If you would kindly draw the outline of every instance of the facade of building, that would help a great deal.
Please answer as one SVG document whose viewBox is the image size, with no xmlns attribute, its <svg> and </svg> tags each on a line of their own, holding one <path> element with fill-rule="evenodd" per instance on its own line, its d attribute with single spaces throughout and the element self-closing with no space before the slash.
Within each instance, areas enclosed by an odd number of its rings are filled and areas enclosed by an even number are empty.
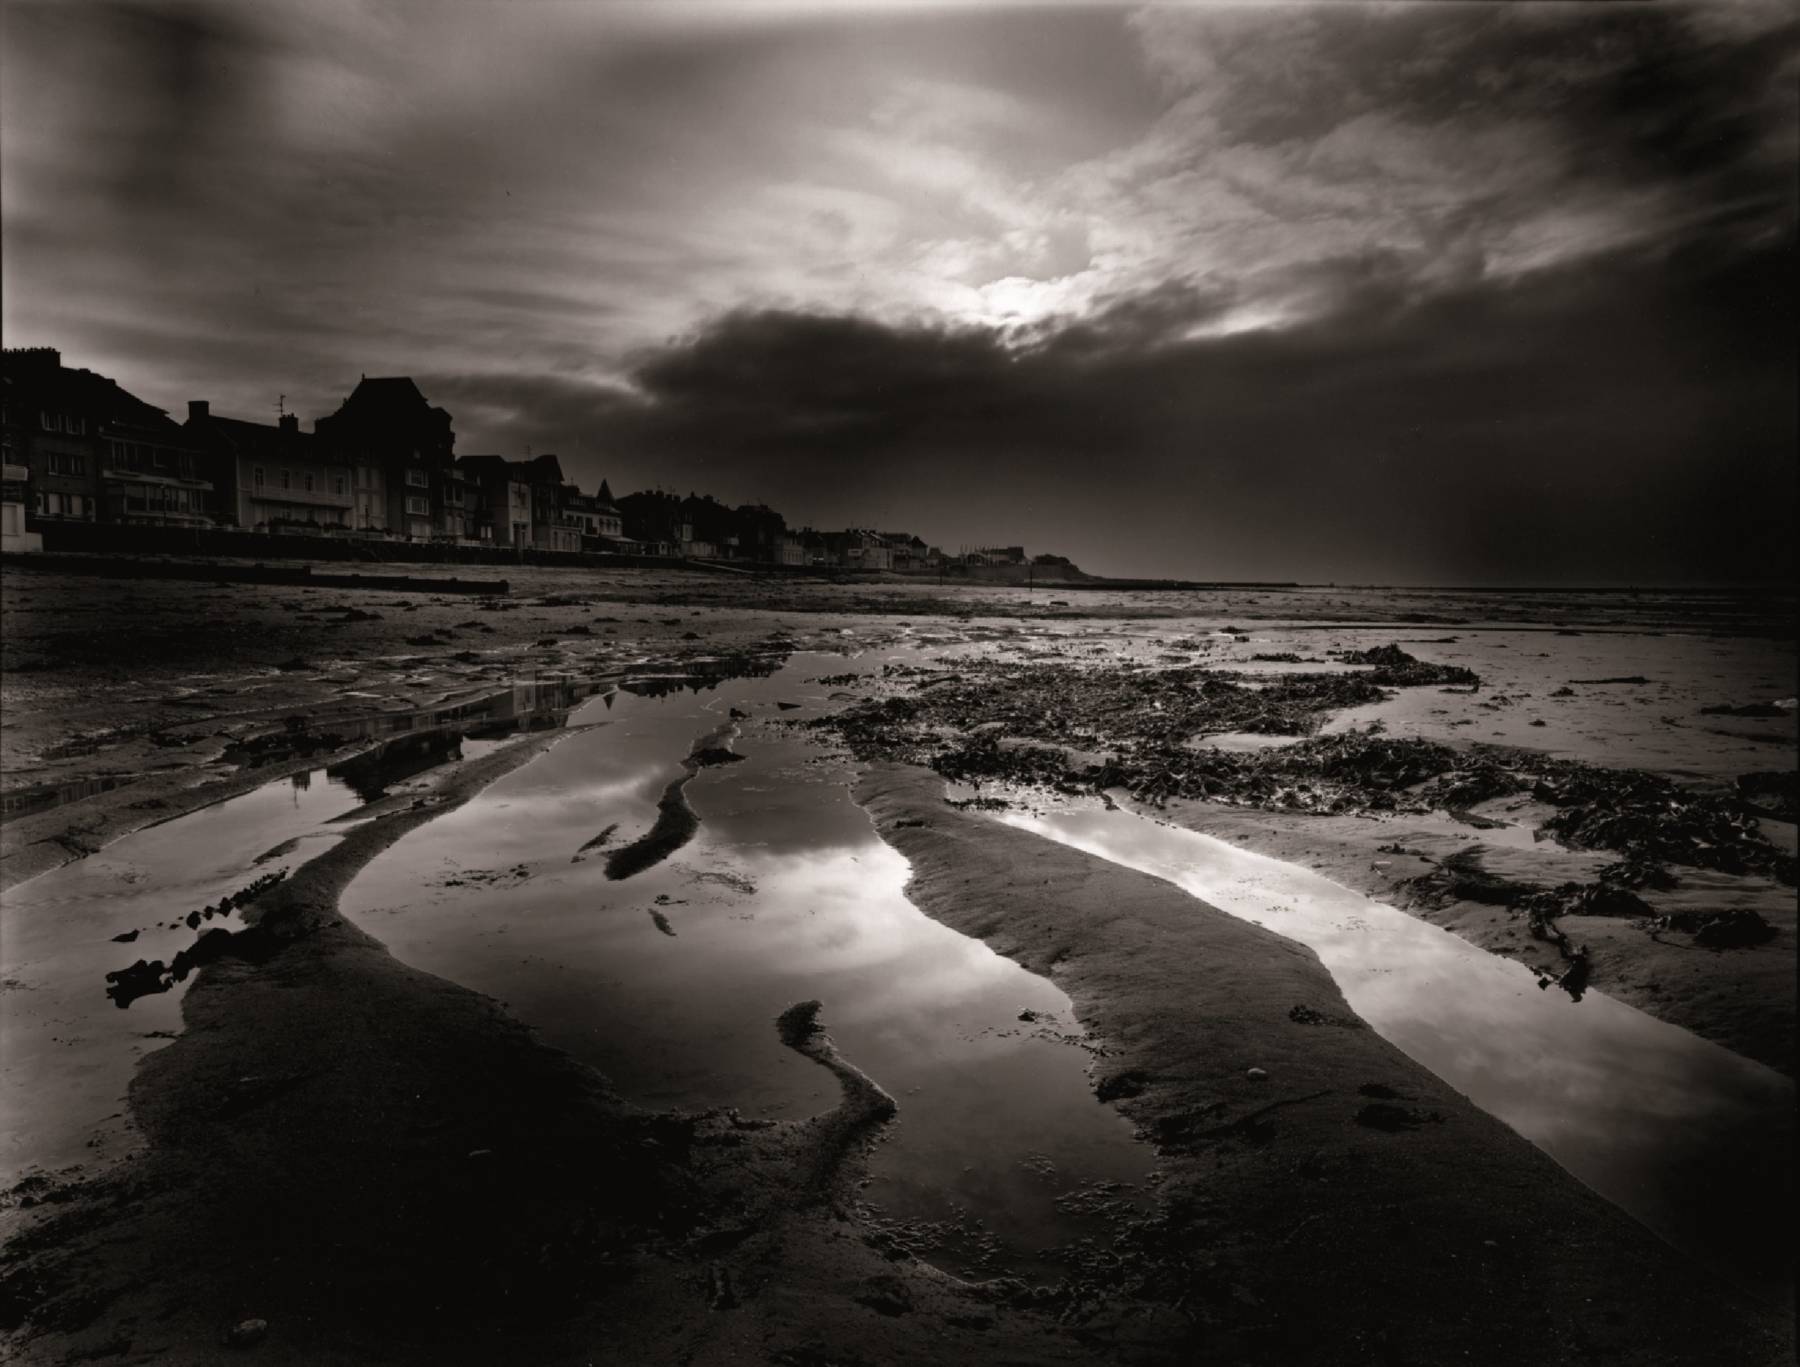
<svg viewBox="0 0 1800 1367">
<path fill-rule="evenodd" d="M 1021 566 L 1027 564 L 1027 556 L 1024 548 L 1020 546 L 994 546 L 980 548 L 969 553 L 966 559 L 973 564 L 1000 566 Z"/>
<path fill-rule="evenodd" d="M 596 495 L 578 495 L 572 507 L 583 524 L 584 537 L 597 539 L 602 542 L 623 542 L 625 538 L 622 513 L 614 499 L 607 481 L 603 479 Z"/>
<path fill-rule="evenodd" d="M 684 514 L 682 500 L 675 495 L 659 491 L 641 491 L 616 500 L 622 514 L 625 537 L 643 545 L 650 554 L 673 556 L 681 554 L 683 546 L 693 541 L 693 531 Z"/>
<path fill-rule="evenodd" d="M 185 432 L 201 455 L 202 467 L 213 487 L 210 510 L 215 522 L 248 530 L 271 531 L 345 531 L 350 529 L 354 506 L 351 463 L 313 434 L 300 432 L 297 416 L 284 413 L 275 426 L 213 415 L 208 400 L 192 400 Z"/>
<path fill-rule="evenodd" d="M 31 487 L 31 473 L 25 453 L 22 411 L 17 413 L 12 399 L 13 382 L 10 374 L 0 372 L 0 551 L 33 551 L 42 549 L 42 534 L 28 530 L 27 516 L 34 503 Z"/>
<path fill-rule="evenodd" d="M 42 534 L 27 529 L 26 515 L 30 500 L 30 468 L 22 464 L 14 464 L 9 451 L 0 464 L 0 551 L 9 552 L 38 551 L 42 549 Z"/>
<path fill-rule="evenodd" d="M 478 487 L 459 465 L 451 464 L 442 470 L 442 510 L 437 534 L 440 539 L 469 543 L 487 543 L 492 541 L 492 524 L 483 505 Z"/>
<path fill-rule="evenodd" d="M 31 500 L 25 515 L 30 531 L 61 522 L 104 522 L 145 525 L 210 526 L 207 504 L 211 484 L 199 474 L 199 458 L 183 430 L 162 411 L 136 398 L 113 381 L 88 370 L 64 367 L 55 348 L 6 350 L 6 430 L 14 464 L 25 467 Z"/>
<path fill-rule="evenodd" d="M 864 529 L 849 529 L 843 532 L 825 534 L 827 553 L 826 563 L 849 569 L 868 571 L 892 570 L 893 566 L 893 549 L 879 533 Z"/>
<path fill-rule="evenodd" d="M 532 544 L 539 550 L 566 552 L 581 550 L 583 524 L 570 505 L 577 492 L 574 486 L 565 482 L 558 457 L 547 453 L 515 464 L 517 475 L 529 485 L 532 510 Z"/>
<path fill-rule="evenodd" d="M 926 543 L 915 535 L 903 532 L 887 532 L 880 535 L 891 551 L 891 568 L 903 572 L 913 572 L 926 568 L 929 549 Z"/>
<path fill-rule="evenodd" d="M 532 490 L 517 464 L 497 455 L 472 455 L 458 459 L 457 467 L 465 479 L 465 498 L 476 507 L 489 532 L 489 540 L 495 545 L 521 549 L 534 545 L 532 518 Z"/>
<path fill-rule="evenodd" d="M 423 541 L 451 537 L 452 509 L 459 528 L 464 509 L 448 502 L 449 470 L 454 464 L 454 431 L 449 413 L 430 404 L 409 377 L 363 378 L 335 413 L 315 421 L 315 435 L 342 454 L 353 470 L 352 517 L 356 530 Z"/>
<path fill-rule="evenodd" d="M 734 511 L 710 497 L 691 494 L 680 503 L 682 525 L 687 529 L 681 545 L 681 555 L 693 559 L 739 559 L 743 555 L 739 529 L 739 520 Z"/>
</svg>

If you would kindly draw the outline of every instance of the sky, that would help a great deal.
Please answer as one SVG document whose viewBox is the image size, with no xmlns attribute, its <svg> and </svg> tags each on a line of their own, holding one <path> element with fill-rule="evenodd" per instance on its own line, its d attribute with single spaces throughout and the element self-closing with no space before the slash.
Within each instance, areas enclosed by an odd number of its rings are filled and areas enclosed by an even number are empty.
<svg viewBox="0 0 1800 1367">
<path fill-rule="evenodd" d="M 1795 249 L 1800 19 L 1788 3 L 1042 5 L 762 0 L 400 0 L 0 3 L 0 261 L 5 345 L 50 345 L 180 417 L 193 397 L 232 417 L 329 414 L 363 375 L 409 374 L 454 417 L 458 453 L 556 453 L 582 487 L 662 488 L 774 505 L 794 524 L 912 531 L 941 546 L 1024 543 L 1100 573 L 1207 579 L 1464 584 L 1724 584 L 1786 579 L 1795 571 Z"/>
</svg>

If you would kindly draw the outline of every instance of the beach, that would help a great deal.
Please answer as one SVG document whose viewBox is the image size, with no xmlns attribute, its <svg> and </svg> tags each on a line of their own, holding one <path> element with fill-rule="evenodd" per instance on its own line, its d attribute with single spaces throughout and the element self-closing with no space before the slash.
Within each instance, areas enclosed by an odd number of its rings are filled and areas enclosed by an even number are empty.
<svg viewBox="0 0 1800 1367">
<path fill-rule="evenodd" d="M 49 1096 L 93 1131 L 37 1132 L 8 1146 L 4 1324 L 18 1360 L 639 1362 L 1781 1362 L 1792 1348 L 1783 1248 L 1757 1216 L 1791 1192 L 1795 711 L 1790 598 L 1723 594 L 968 585 L 683 571 L 518 569 L 503 596 L 61 576 L 49 558 L 4 578 L 7 1097 Z M 1436 1059 L 1404 1033 L 1445 1034 L 1398 949 L 1363 971 L 1416 1014 L 1384 1004 L 1264 902 L 1233 912 L 1183 881 L 1204 850 L 1148 838 L 1224 842 L 1298 902 L 1319 876 L 1352 906 L 1327 931 L 1389 913 L 1462 974 L 1493 971 L 1522 1054 L 1552 1007 L 1570 1057 L 1601 1070 L 1624 1049 L 1672 1062 L 1647 1114 L 1735 1078 L 1713 1148 L 1649 1156 L 1666 1188 L 1732 1165 L 1741 1185 L 1692 1191 L 1724 1212 L 1685 1244 L 1576 1174 L 1581 1146 L 1529 1121 L 1550 1103 L 1487 1099 L 1479 1066 Z M 1041 1173 L 1049 1254 L 974 1204 L 970 1223 L 928 1218 L 933 1189 L 982 1167 Z M 1045 1155 L 998 1138 L 927 1144 L 953 1075 L 1044 1109 Z M 971 986 L 914 1014 L 971 1015 L 942 1038 L 873 999 L 952 956 Z M 155 900 L 158 839 L 219 851 L 209 887 Z M 747 1040 L 738 1073 L 689 1065 L 724 1037 Z M 154 1010 L 161 1029 L 126 1042 L 115 1027 Z M 274 792 L 288 810 L 235 815 Z"/>
</svg>

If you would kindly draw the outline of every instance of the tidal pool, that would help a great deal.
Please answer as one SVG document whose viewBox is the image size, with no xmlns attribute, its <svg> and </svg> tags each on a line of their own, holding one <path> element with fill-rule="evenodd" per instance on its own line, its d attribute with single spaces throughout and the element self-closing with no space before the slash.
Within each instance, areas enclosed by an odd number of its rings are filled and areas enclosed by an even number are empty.
<svg viewBox="0 0 1800 1367">
<path fill-rule="evenodd" d="M 1096 1102 L 1086 1076 L 1087 1052 L 1068 999 L 1056 986 L 917 911 L 903 896 L 908 864 L 881 841 L 848 794 L 849 772 L 784 721 L 816 714 L 832 687 L 813 680 L 847 672 L 842 656 L 801 656 L 770 678 L 633 680 L 571 713 L 572 735 L 457 810 L 411 833 L 373 861 L 344 892 L 342 909 L 403 961 L 496 997 L 549 1041 L 591 1062 L 630 1100 L 651 1108 L 736 1107 L 748 1115 L 797 1120 L 837 1105 L 836 1079 L 779 1042 L 773 1021 L 789 1004 L 816 997 L 840 1050 L 897 1098 L 900 1112 L 873 1155 L 866 1199 L 888 1218 L 939 1224 L 939 1260 L 959 1271 L 1046 1269 L 1037 1253 L 1097 1232 L 1094 1220 L 1058 1210 L 1057 1197 L 1097 1182 L 1137 1188 L 1151 1173 L 1155 1157 L 1113 1110 Z M 684 787 L 701 825 L 663 862 L 627 878 L 608 877 L 608 856 L 653 828 L 658 804 L 700 738 L 716 752 L 724 722 L 740 724 L 735 763 L 713 752 Z"/>
<path fill-rule="evenodd" d="M 1171 882 L 1217 909 L 1253 921 L 1315 950 L 1356 1013 L 1386 1039 L 1553 1157 L 1569 1171 L 1668 1240 L 1772 1295 L 1790 1288 L 1793 1263 L 1790 1194 L 1795 1088 L 1790 1078 L 1591 989 L 1577 1003 L 1556 989 L 1541 990 L 1531 969 L 1473 946 L 1459 937 L 1302 869 L 1120 807 L 1057 802 L 996 814 L 996 819 Z"/>
<path fill-rule="evenodd" d="M 170 962 L 209 927 L 240 928 L 237 914 L 205 919 L 191 929 L 184 918 L 265 874 L 297 866 L 341 839 L 342 829 L 329 824 L 360 804 L 357 793 L 321 770 L 301 774 L 124 837 L 91 855 L 28 880 L 0 895 L 5 920 L 0 951 L 0 1184 L 10 1186 L 29 1166 L 55 1170 L 119 1153 L 129 1144 L 124 1097 L 138 1058 L 178 1032 L 184 981 L 161 993 L 138 997 L 124 1010 L 107 995 L 105 975 L 142 960 Z M 137 932 L 128 943 L 114 937 Z"/>
<path fill-rule="evenodd" d="M 264 876 L 293 869 L 330 848 L 371 801 L 416 790 L 427 771 L 487 754 L 519 730 L 561 724 L 574 702 L 592 695 L 595 685 L 561 679 L 488 691 L 442 711 L 458 726 L 471 726 L 490 739 L 473 739 L 428 712 L 408 716 L 408 729 L 350 759 L 292 776 L 122 837 L 95 853 L 0 892 L 0 1187 L 10 1186 L 32 1168 L 53 1172 L 122 1155 L 135 1141 L 126 1110 L 126 1092 L 139 1057 L 175 1037 L 182 1027 L 180 1002 L 192 977 L 144 976 L 149 986 L 122 992 L 106 978 L 141 961 L 171 965 L 208 930 L 243 928 L 236 911 L 186 920 Z M 370 732 L 391 733 L 392 718 Z"/>
</svg>

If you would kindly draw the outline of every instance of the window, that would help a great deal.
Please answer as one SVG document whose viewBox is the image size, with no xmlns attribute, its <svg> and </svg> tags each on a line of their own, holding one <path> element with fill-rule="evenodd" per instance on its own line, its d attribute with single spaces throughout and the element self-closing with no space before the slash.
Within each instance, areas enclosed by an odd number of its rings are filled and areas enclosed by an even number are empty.
<svg viewBox="0 0 1800 1367">
<path fill-rule="evenodd" d="M 346 490 L 346 482 L 344 476 L 340 475 L 333 476 L 334 493 L 341 495 L 345 494 Z"/>
<path fill-rule="evenodd" d="M 312 492 L 314 488 L 314 475 L 310 472 L 303 474 L 303 486 L 306 492 Z"/>
<path fill-rule="evenodd" d="M 419 488 L 429 488 L 429 478 L 427 472 L 421 469 L 409 468 L 406 473 L 406 482 L 408 486 Z"/>
<path fill-rule="evenodd" d="M 423 497 L 415 496 L 408 496 L 405 501 L 406 510 L 408 514 L 421 515 L 429 515 L 429 500 Z"/>
<path fill-rule="evenodd" d="M 260 490 L 264 487 L 265 481 L 265 472 L 263 467 L 253 467 L 252 476 L 253 489 Z"/>
<path fill-rule="evenodd" d="M 285 490 L 291 488 L 291 478 L 289 470 L 283 468 L 279 473 L 280 487 Z"/>
<path fill-rule="evenodd" d="M 52 452 L 47 455 L 47 473 L 74 476 L 86 475 L 85 458 L 80 455 L 66 453 Z"/>
<path fill-rule="evenodd" d="M 63 431 L 73 435 L 86 435 L 86 423 L 85 418 L 73 415 L 63 415 Z"/>
<path fill-rule="evenodd" d="M 70 516 L 79 517 L 84 516 L 85 504 L 83 496 L 78 494 L 67 495 L 67 505 Z"/>
</svg>

